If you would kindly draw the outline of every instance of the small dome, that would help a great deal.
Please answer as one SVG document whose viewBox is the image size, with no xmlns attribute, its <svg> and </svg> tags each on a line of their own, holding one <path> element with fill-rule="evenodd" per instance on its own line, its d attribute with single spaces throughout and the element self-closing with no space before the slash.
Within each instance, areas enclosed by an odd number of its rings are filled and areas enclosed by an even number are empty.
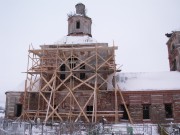
<svg viewBox="0 0 180 135">
<path fill-rule="evenodd" d="M 79 4 L 76 4 L 75 8 L 76 6 L 76 14 L 86 15 L 85 14 L 85 5 L 81 3 L 77 3 Z"/>
</svg>

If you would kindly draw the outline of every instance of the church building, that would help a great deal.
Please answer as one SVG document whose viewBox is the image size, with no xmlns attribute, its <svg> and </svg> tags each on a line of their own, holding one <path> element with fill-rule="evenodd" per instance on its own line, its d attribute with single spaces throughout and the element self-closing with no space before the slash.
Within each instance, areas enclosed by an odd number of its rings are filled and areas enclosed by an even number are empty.
<svg viewBox="0 0 180 135">
<path fill-rule="evenodd" d="M 92 19 L 86 15 L 85 4 L 79 3 L 76 6 L 76 13 L 68 15 L 68 34 L 55 44 L 41 45 L 39 49 L 30 48 L 28 51 L 28 58 L 27 77 L 25 81 L 25 88 L 20 89 L 20 91 L 6 91 L 6 112 L 5 117 L 8 119 L 14 119 L 19 118 L 23 120 L 34 120 L 38 118 L 43 122 L 61 122 L 65 121 L 72 122 L 76 122 L 80 120 L 86 122 L 98 123 L 102 117 L 105 117 L 109 123 L 129 122 L 134 123 L 157 123 L 180 122 L 180 71 L 180 49 L 180 32 L 174 32 L 171 34 L 166 34 L 169 39 L 167 43 L 170 67 L 170 71 L 150 73 L 125 73 L 116 69 L 115 51 L 119 47 L 105 43 L 98 43 L 92 36 L 91 29 Z"/>
</svg>

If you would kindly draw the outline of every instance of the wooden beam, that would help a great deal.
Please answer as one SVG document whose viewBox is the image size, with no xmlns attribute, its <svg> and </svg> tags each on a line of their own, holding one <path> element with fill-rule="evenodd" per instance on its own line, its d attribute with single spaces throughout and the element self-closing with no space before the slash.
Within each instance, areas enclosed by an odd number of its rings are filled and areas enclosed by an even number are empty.
<svg viewBox="0 0 180 135">
<path fill-rule="evenodd" d="M 121 92 L 121 88 L 120 90 L 119 85 L 117 85 L 118 89 L 120 95 L 124 105 L 129 118 L 131 124 L 133 124 L 133 121 L 132 120 L 129 112 L 126 104 L 122 94 Z"/>
<path fill-rule="evenodd" d="M 88 123 L 89 121 L 89 120 L 87 116 L 82 108 L 76 98 L 72 92 L 72 90 L 68 87 L 65 85 L 67 89 L 68 89 L 72 96 L 79 108 L 82 112 L 84 116 L 87 121 Z"/>
<path fill-rule="evenodd" d="M 49 106 L 53 111 L 54 109 L 51 104 L 49 104 L 48 100 L 46 98 L 42 93 L 43 92 L 39 91 L 40 94 Z M 61 121 L 63 121 L 60 115 L 55 111 L 55 113 Z M 47 120 L 48 120 L 48 119 L 47 118 Z"/>
<path fill-rule="evenodd" d="M 93 92 L 85 104 L 82 109 L 84 110 L 87 105 L 90 101 L 94 94 L 94 92 Z M 75 121 L 76 122 L 78 120 L 82 113 L 82 112 L 81 110 L 77 117 Z"/>
<path fill-rule="evenodd" d="M 70 92 L 68 93 L 67 94 L 63 99 L 56 107 L 48 116 L 47 119 L 49 119 L 54 113 L 58 108 L 66 99 L 70 94 Z"/>
</svg>

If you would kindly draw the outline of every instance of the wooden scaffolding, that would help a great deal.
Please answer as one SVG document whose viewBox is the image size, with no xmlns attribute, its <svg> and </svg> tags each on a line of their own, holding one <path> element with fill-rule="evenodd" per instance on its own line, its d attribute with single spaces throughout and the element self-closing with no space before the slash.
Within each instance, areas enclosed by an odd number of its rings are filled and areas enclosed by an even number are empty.
<svg viewBox="0 0 180 135">
<path fill-rule="evenodd" d="M 115 89 L 108 91 L 107 85 L 112 82 L 108 82 L 108 76 L 116 73 L 115 54 L 116 46 L 109 47 L 107 43 L 97 43 L 95 44 L 89 44 L 83 45 L 78 44 L 70 45 L 45 45 L 41 46 L 41 49 L 29 49 L 27 75 L 25 86 L 24 98 L 23 105 L 23 112 L 22 116 L 24 120 L 34 120 L 38 118 L 45 122 L 52 121 L 50 122 L 60 121 L 64 121 L 75 122 L 79 120 L 82 120 L 86 122 L 98 122 L 102 116 L 104 116 L 114 121 L 114 122 L 118 122 L 120 116 L 123 116 L 118 109 L 117 96 L 117 90 Z M 115 86 L 116 81 L 114 77 L 112 84 Z M 109 104 L 110 107 L 107 107 L 106 104 Z"/>
</svg>

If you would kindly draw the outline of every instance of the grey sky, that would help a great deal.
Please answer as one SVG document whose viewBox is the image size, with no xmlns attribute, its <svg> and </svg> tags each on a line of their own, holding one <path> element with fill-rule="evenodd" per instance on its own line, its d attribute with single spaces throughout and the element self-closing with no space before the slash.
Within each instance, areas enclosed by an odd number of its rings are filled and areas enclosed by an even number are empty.
<svg viewBox="0 0 180 135">
<path fill-rule="evenodd" d="M 1 64 L 0 69 L 1 73 L 0 84 L 1 95 L 0 102 L 4 101 L 4 91 L 10 90 L 14 90 L 21 82 L 25 80 L 25 74 L 20 73 L 26 71 L 27 65 L 28 48 L 31 43 L 35 48 L 39 48 L 39 45 L 44 44 L 52 44 L 67 34 L 67 14 L 75 11 L 75 4 L 81 2 L 85 4 L 87 9 L 87 15 L 92 18 L 93 23 L 92 26 L 92 35 L 97 41 L 112 44 L 114 39 L 115 45 L 119 47 L 116 53 L 116 63 L 122 65 L 122 72 L 146 72 L 167 71 L 169 70 L 166 43 L 167 39 L 164 34 L 176 30 L 180 30 L 180 7 L 179 9 L 180 1 L 178 0 L 113 0 L 109 1 L 101 0 L 80 0 L 82 1 L 76 0 L 31 0 L 27 1 L 23 0 L 0 0 L 0 41 L 1 47 L 0 60 Z"/>
</svg>

